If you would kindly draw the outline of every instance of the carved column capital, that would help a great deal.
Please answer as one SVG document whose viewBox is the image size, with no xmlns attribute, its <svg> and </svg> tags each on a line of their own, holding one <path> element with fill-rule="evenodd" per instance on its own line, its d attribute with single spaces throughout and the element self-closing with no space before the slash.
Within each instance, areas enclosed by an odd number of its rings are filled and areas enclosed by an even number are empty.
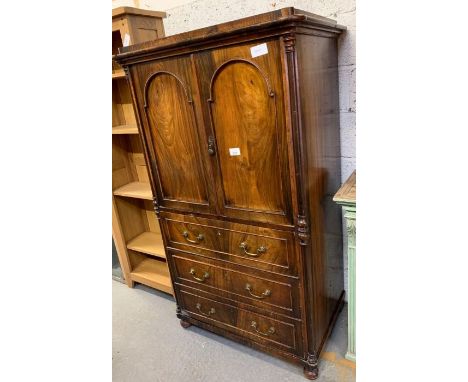
<svg viewBox="0 0 468 382">
<path fill-rule="evenodd" d="M 308 366 L 312 367 L 313 368 L 318 366 L 318 360 L 317 356 L 313 353 L 308 353 L 306 362 Z"/>
<path fill-rule="evenodd" d="M 348 236 L 355 236 L 356 234 L 356 221 L 352 219 L 347 219 L 347 230 Z"/>
<path fill-rule="evenodd" d="M 179 305 L 176 305 L 176 314 L 179 319 L 182 319 L 181 309 Z"/>
<path fill-rule="evenodd" d="M 156 197 L 153 197 L 153 206 L 156 216 L 159 218 L 160 209 Z"/>
<path fill-rule="evenodd" d="M 298 215 L 297 222 L 296 233 L 299 240 L 300 244 L 304 246 L 309 244 L 310 242 L 310 233 L 309 224 L 307 219 L 306 216 L 302 215 Z"/>
<path fill-rule="evenodd" d="M 296 37 L 295 34 L 291 33 L 284 36 L 283 38 L 285 49 L 285 50 L 287 53 L 296 51 L 295 50 L 296 41 Z"/>
<path fill-rule="evenodd" d="M 189 314 L 184 310 L 182 310 L 180 306 L 177 303 L 176 308 L 176 314 L 178 318 L 182 320 L 185 319 L 189 318 Z"/>
</svg>

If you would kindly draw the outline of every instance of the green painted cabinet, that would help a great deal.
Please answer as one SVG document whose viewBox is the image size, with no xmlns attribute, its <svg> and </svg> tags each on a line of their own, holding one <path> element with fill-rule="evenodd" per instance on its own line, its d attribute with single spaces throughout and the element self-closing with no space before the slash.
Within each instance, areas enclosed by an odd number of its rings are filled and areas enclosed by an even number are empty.
<svg viewBox="0 0 468 382">
<path fill-rule="evenodd" d="M 348 243 L 347 247 L 348 259 L 348 349 L 345 357 L 349 360 L 356 362 L 356 328 L 355 323 L 356 317 L 355 313 L 356 305 L 356 224 L 356 170 L 352 174 L 335 195 L 334 201 L 341 205 L 343 209 L 346 222 Z"/>
</svg>

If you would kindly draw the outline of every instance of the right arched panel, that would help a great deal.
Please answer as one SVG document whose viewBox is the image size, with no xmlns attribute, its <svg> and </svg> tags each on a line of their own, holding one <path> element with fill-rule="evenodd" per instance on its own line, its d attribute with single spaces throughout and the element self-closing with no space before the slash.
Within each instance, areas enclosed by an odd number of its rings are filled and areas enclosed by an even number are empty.
<svg viewBox="0 0 468 382">
<path fill-rule="evenodd" d="M 285 212 L 284 194 L 282 189 L 281 172 L 282 167 L 279 152 L 277 114 L 275 96 L 266 77 L 255 65 L 245 60 L 234 60 L 219 67 L 212 80 L 210 105 L 213 126 L 216 137 L 219 164 L 223 187 L 225 206 L 228 207 L 253 211 L 263 211 L 281 214 Z"/>
</svg>

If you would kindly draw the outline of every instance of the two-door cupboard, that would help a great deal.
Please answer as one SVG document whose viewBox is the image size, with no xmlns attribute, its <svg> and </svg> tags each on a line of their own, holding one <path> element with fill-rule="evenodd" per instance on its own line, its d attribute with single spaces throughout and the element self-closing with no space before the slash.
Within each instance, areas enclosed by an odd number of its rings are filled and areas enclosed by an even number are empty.
<svg viewBox="0 0 468 382">
<path fill-rule="evenodd" d="M 160 221 L 177 305 L 177 315 L 184 327 L 193 324 L 230 338 L 303 365 L 307 378 L 316 379 L 318 358 L 342 304 L 343 284 L 341 212 L 331 199 L 340 186 L 340 155 L 338 97 L 337 36 L 345 29 L 332 20 L 291 8 L 280 10 L 121 49 L 117 59 L 127 72 L 139 124 L 143 135 L 143 150 L 148 164 L 155 211 Z"/>
</svg>

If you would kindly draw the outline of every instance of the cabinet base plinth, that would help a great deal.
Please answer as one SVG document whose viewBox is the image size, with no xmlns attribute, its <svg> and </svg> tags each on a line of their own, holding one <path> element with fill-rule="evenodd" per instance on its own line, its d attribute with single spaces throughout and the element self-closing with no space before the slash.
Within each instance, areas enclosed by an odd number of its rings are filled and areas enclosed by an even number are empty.
<svg viewBox="0 0 468 382">
<path fill-rule="evenodd" d="M 348 361 L 356 362 L 356 356 L 355 354 L 348 351 L 345 356 L 345 359 L 350 360 Z"/>
<path fill-rule="evenodd" d="M 180 325 L 185 329 L 191 326 L 192 324 L 189 322 L 182 319 L 180 321 Z"/>
</svg>

